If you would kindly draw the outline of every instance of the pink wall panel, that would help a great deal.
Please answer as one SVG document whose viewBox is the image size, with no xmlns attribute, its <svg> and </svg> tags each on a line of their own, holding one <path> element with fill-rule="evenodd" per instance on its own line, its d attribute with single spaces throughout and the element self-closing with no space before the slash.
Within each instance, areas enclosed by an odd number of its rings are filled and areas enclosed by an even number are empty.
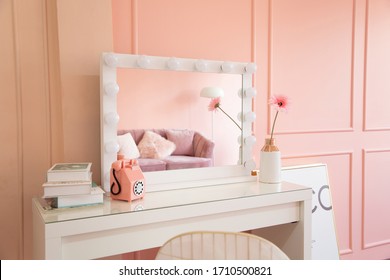
<svg viewBox="0 0 390 280">
<path fill-rule="evenodd" d="M 269 94 L 283 94 L 292 98 L 294 104 L 288 118 L 280 118 L 278 132 L 285 133 L 350 130 L 352 125 L 352 91 L 351 86 L 353 19 L 353 1 L 325 0 L 320 1 L 304 0 L 291 1 L 287 0 L 276 0 L 271 2 L 270 13 L 270 77 Z"/>
<path fill-rule="evenodd" d="M 235 61 L 250 61 L 251 47 L 251 0 L 201 0 L 193 1 L 171 0 L 159 1 L 161 0 L 143 0 L 138 2 L 138 8 L 137 12 L 138 22 L 137 28 L 138 36 L 138 49 L 139 53 L 152 55 L 203 58 L 205 59 L 222 60 L 227 59 Z"/>
<path fill-rule="evenodd" d="M 137 33 L 135 31 L 136 14 L 133 10 L 134 6 L 132 5 L 135 1 L 123 0 L 116 0 L 112 1 L 113 31 L 113 36 L 115 39 L 113 43 L 114 50 L 119 53 L 131 53 L 135 51 L 133 42 Z"/>
<path fill-rule="evenodd" d="M 323 162 L 328 164 L 335 214 L 340 253 L 343 259 L 366 258 L 388 258 L 387 234 L 374 232 L 382 227 L 386 233 L 390 224 L 379 217 L 375 207 L 364 209 L 363 199 L 369 189 L 372 207 L 377 198 L 389 197 L 386 188 L 379 188 L 375 194 L 371 193 L 377 183 L 383 184 L 379 176 L 373 176 L 363 184 L 361 172 L 365 172 L 361 151 L 367 147 L 379 149 L 387 149 L 390 140 L 388 130 L 390 117 L 388 109 L 389 99 L 388 68 L 389 14 L 389 1 L 344 0 L 340 1 L 274 0 L 256 2 L 256 26 L 267 26 L 268 30 L 259 27 L 256 43 L 259 47 L 255 55 L 260 63 L 267 66 L 263 72 L 262 67 L 255 78 L 260 95 L 256 99 L 256 109 L 260 117 L 256 124 L 256 135 L 260 137 L 260 143 L 256 149 L 260 148 L 265 131 L 270 132 L 274 114 L 266 104 L 269 94 L 285 94 L 292 99 L 292 108 L 290 112 L 279 117 L 276 129 L 276 137 L 278 145 L 282 152 L 284 165 L 297 164 L 306 164 Z M 370 229 L 362 231 L 368 216 L 370 220 Z M 368 238 L 371 243 L 379 246 L 367 247 L 364 240 Z M 365 128 L 383 130 L 365 134 Z M 375 157 L 371 162 L 380 164 L 381 160 Z"/>
<path fill-rule="evenodd" d="M 367 26 L 366 68 L 365 109 L 365 129 L 369 130 L 384 129 L 390 129 L 390 112 L 389 108 L 390 96 L 390 81 L 389 77 L 390 69 L 390 8 L 390 1 L 384 0 L 368 1 Z"/>
<path fill-rule="evenodd" d="M 0 96 L 1 116 L 2 114 L 0 129 L 0 177 L 2 183 L 0 187 L 1 194 L 0 215 L 1 226 L 0 237 L 1 241 L 0 248 L 0 259 L 18 259 L 23 257 L 21 234 L 20 234 L 23 229 L 23 201 L 22 194 L 23 186 L 22 173 L 22 161 L 20 160 L 22 139 L 21 140 L 22 124 L 21 114 L 22 110 L 21 94 L 20 90 L 21 86 L 21 81 L 20 70 L 16 71 L 21 65 L 15 63 L 18 56 L 19 50 L 15 48 L 16 36 L 15 31 L 17 22 L 14 18 L 15 13 L 15 3 L 8 1 L 2 1 L 0 11 L 0 34 L 7 39 L 2 41 L 0 45 L 0 54 L 2 63 L 0 63 L 0 78 L 1 92 Z M 29 17 L 24 20 L 30 22 Z M 31 32 L 29 28 L 26 32 Z"/>
<path fill-rule="evenodd" d="M 364 160 L 363 164 L 364 170 L 363 199 L 363 247 L 368 248 L 385 244 L 390 245 L 390 225 L 389 220 L 390 206 L 389 202 L 390 192 L 390 176 L 389 172 L 390 160 L 390 150 L 366 150 L 364 156 Z"/>
</svg>

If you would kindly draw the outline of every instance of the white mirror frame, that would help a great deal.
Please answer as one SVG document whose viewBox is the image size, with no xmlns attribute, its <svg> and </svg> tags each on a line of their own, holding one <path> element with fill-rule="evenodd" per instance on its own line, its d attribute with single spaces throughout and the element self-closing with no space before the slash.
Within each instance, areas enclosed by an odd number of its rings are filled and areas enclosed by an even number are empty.
<svg viewBox="0 0 390 280">
<path fill-rule="evenodd" d="M 119 147 L 117 140 L 117 123 L 119 119 L 117 108 L 117 95 L 120 91 L 117 81 L 117 68 L 163 70 L 195 72 L 241 74 L 242 78 L 243 94 L 239 94 L 239 98 L 242 98 L 242 112 L 243 116 L 250 114 L 254 116 L 247 121 L 243 117 L 241 142 L 242 150 L 242 165 L 172 170 L 161 172 L 144 172 L 147 192 L 207 185 L 228 181 L 242 181 L 242 177 L 247 177 L 256 166 L 252 154 L 252 147 L 256 139 L 252 134 L 252 124 L 255 116 L 252 111 L 252 100 L 256 92 L 252 85 L 252 77 L 257 65 L 253 63 L 215 61 L 198 59 L 163 57 L 113 53 L 103 53 L 100 62 L 100 113 L 101 135 L 101 184 L 106 192 L 110 193 L 110 171 L 111 165 L 117 158 Z M 248 89 L 248 95 L 244 94 Z"/>
</svg>

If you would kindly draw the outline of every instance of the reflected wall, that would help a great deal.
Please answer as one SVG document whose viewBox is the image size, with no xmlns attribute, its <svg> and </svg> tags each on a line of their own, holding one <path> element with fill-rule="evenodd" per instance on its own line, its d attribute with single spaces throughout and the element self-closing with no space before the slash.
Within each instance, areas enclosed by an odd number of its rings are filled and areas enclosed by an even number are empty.
<svg viewBox="0 0 390 280">
<path fill-rule="evenodd" d="M 242 99 L 237 95 L 242 85 L 242 75 L 232 74 L 184 72 L 119 68 L 117 72 L 117 79 L 120 89 L 117 100 L 118 113 L 120 117 L 117 130 L 126 129 L 190 129 L 198 132 L 215 143 L 214 154 L 214 166 L 229 165 L 236 165 L 239 160 L 239 144 L 238 139 L 241 134 L 240 130 L 228 117 L 218 110 L 212 112 L 207 109 L 211 99 L 199 96 L 202 88 L 209 86 L 215 86 L 223 89 L 225 95 L 221 99 L 221 106 L 232 118 L 239 122 L 238 115 L 241 111 L 241 105 Z"/>
</svg>

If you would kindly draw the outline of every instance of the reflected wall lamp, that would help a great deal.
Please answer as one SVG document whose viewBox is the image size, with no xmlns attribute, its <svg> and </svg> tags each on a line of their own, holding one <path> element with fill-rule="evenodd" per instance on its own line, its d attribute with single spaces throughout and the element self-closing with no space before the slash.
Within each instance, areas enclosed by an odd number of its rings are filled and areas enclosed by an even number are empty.
<svg viewBox="0 0 390 280">
<path fill-rule="evenodd" d="M 201 90 L 200 96 L 202 97 L 211 98 L 211 100 L 209 106 L 209 111 L 215 111 L 219 109 L 222 112 L 242 131 L 242 129 L 240 125 L 228 114 L 221 108 L 221 97 L 225 96 L 224 95 L 224 90 L 218 87 L 206 87 Z"/>
<path fill-rule="evenodd" d="M 223 97 L 224 96 L 224 92 L 222 88 L 216 87 L 206 87 L 202 89 L 200 95 L 202 97 L 214 99 L 213 98 Z"/>
</svg>

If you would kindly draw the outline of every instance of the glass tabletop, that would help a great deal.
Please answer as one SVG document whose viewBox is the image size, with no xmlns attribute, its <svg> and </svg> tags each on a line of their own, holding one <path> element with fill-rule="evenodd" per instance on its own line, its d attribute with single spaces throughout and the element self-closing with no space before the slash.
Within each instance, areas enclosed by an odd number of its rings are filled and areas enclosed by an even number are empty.
<svg viewBox="0 0 390 280">
<path fill-rule="evenodd" d="M 104 203 L 95 205 L 84 206 L 68 208 L 48 208 L 43 198 L 35 197 L 33 200 L 38 208 L 45 223 L 51 223 L 102 216 L 129 213 L 133 213 L 141 211 L 155 211 L 159 209 L 178 207 L 182 206 L 220 201 L 233 200 L 251 197 L 270 195 L 274 195 L 279 193 L 299 191 L 309 188 L 286 182 L 278 184 L 265 184 L 254 181 L 225 184 L 161 191 L 146 193 L 143 199 L 135 200 L 131 202 L 117 200 L 113 200 L 108 195 L 104 199 Z"/>
</svg>

